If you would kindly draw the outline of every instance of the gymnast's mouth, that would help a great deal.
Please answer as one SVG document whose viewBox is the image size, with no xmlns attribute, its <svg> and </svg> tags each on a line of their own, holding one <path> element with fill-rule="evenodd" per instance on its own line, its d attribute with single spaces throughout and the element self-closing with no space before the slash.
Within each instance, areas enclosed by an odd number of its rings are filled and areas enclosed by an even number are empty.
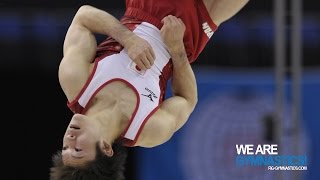
<svg viewBox="0 0 320 180">
<path fill-rule="evenodd" d="M 72 124 L 70 126 L 71 129 L 80 129 L 80 127 L 76 125 Z"/>
</svg>

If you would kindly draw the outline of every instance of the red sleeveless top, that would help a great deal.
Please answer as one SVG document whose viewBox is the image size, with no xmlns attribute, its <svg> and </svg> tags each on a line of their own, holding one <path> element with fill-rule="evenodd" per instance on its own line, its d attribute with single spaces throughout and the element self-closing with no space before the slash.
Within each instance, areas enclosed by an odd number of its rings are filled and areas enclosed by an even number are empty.
<svg viewBox="0 0 320 180">
<path fill-rule="evenodd" d="M 130 17 L 139 20 L 148 22 L 156 26 L 161 29 L 162 25 L 161 21 L 165 16 L 169 15 L 173 15 L 177 17 L 182 19 L 186 27 L 186 30 L 184 40 L 186 50 L 190 63 L 196 60 L 196 59 L 202 51 L 212 35 L 216 31 L 217 27 L 210 17 L 210 16 L 202 0 L 126 0 L 126 8 L 125 17 L 130 18 Z"/>
<path fill-rule="evenodd" d="M 188 58 L 190 63 L 194 62 L 202 51 L 212 35 L 216 31 L 217 27 L 210 17 L 210 16 L 202 0 L 126 0 L 126 8 L 125 15 L 121 19 L 122 23 L 132 30 L 135 28 L 132 24 L 139 24 L 142 22 L 147 22 L 152 24 L 161 29 L 162 25 L 161 21 L 165 16 L 169 15 L 173 15 L 177 17 L 182 19 L 186 27 L 184 42 Z M 107 41 L 101 43 L 98 48 L 98 54 L 103 54 L 103 52 L 106 47 L 110 43 L 110 39 L 105 40 Z"/>
</svg>

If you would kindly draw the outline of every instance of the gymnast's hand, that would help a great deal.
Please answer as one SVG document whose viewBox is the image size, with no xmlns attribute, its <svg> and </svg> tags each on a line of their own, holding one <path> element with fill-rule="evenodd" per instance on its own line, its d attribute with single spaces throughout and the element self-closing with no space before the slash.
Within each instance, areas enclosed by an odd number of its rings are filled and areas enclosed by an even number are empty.
<svg viewBox="0 0 320 180">
<path fill-rule="evenodd" d="M 134 34 L 133 34 L 127 39 L 126 44 L 125 46 L 124 46 L 127 51 L 129 56 L 137 65 L 141 70 L 145 70 L 150 69 L 153 64 L 154 64 L 155 56 L 154 52 L 150 44 L 145 40 Z"/>
<path fill-rule="evenodd" d="M 168 15 L 162 19 L 163 26 L 161 29 L 161 34 L 163 38 L 164 42 L 167 46 L 167 48 L 171 56 L 173 56 L 180 55 L 182 52 L 184 55 L 185 51 L 183 39 L 186 27 L 185 26 L 181 19 L 171 15 Z"/>
</svg>

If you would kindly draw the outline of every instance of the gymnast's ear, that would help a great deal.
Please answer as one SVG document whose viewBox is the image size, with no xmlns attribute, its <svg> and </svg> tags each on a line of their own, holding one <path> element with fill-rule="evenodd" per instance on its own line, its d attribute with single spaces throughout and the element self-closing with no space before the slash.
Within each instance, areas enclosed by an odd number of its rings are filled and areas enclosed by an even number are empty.
<svg viewBox="0 0 320 180">
<path fill-rule="evenodd" d="M 103 153 L 107 156 L 112 157 L 114 153 L 112 147 L 112 145 L 103 140 L 100 140 L 100 147 Z"/>
</svg>

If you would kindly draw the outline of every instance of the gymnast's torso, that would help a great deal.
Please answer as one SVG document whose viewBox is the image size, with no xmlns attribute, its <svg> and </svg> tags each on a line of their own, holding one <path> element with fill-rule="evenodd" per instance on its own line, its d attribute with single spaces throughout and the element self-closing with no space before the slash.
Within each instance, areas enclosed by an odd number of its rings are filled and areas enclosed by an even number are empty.
<svg viewBox="0 0 320 180">
<path fill-rule="evenodd" d="M 97 103 L 103 103 L 110 104 L 110 106 L 117 104 L 123 117 L 127 120 L 127 127 L 123 132 L 118 140 L 120 142 L 126 146 L 134 146 L 138 140 L 140 134 L 144 132 L 144 125 L 148 126 L 148 120 L 152 121 L 152 118 L 158 109 L 161 102 L 162 102 L 164 94 L 161 87 L 160 81 L 165 67 L 168 63 L 170 59 L 170 56 L 166 49 L 165 45 L 162 41 L 161 37 L 160 30 L 151 24 L 144 22 L 137 26 L 133 33 L 148 41 L 154 50 L 156 59 L 152 68 L 145 71 L 139 70 L 134 62 L 129 57 L 125 49 L 123 49 L 119 52 L 102 58 L 97 58 L 91 68 L 91 73 L 87 81 L 80 92 L 73 101 L 68 103 L 69 108 L 75 113 L 87 114 L 92 112 L 91 107 Z"/>
</svg>

